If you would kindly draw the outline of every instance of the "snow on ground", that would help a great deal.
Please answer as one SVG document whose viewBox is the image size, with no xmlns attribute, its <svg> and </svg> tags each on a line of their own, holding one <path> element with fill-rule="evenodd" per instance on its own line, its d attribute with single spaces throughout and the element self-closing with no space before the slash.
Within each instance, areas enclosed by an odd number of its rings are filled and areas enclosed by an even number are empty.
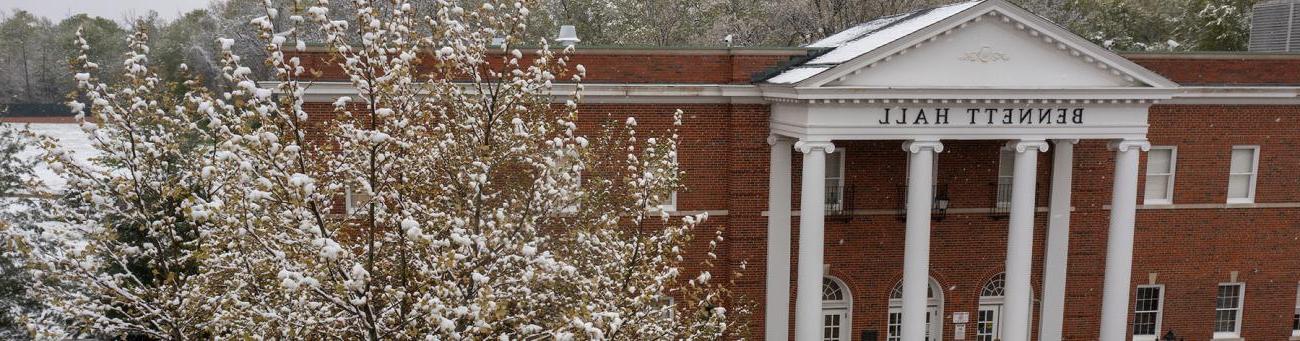
<svg viewBox="0 0 1300 341">
<path fill-rule="evenodd" d="M 60 145 L 72 155 L 74 159 L 84 164 L 91 158 L 101 154 L 93 147 L 89 136 L 75 123 L 36 123 L 28 124 L 0 123 L 21 130 L 29 130 L 37 134 L 52 137 L 58 140 Z M 40 161 L 34 169 L 35 174 L 45 185 L 49 189 L 55 191 L 63 189 L 67 181 L 51 170 L 45 162 Z M 37 147 L 31 146 L 17 155 L 21 158 L 40 158 L 40 152 Z"/>
</svg>

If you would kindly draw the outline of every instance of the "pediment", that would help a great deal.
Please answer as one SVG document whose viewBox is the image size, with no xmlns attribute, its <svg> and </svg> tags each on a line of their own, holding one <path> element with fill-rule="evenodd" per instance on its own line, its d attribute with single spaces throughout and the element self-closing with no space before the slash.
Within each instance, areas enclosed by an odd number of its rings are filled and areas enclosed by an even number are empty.
<svg viewBox="0 0 1300 341">
<path fill-rule="evenodd" d="M 1093 57 L 1089 63 L 1083 56 L 1072 56 L 1070 50 L 1060 48 L 1055 44 L 1049 44 L 1010 23 L 999 20 L 980 20 L 960 29 L 936 36 L 934 40 L 910 49 L 904 54 L 870 64 L 823 86 L 918 87 L 1005 87 L 1038 88 L 1121 87 L 1148 86 L 1114 68 L 1102 69 Z"/>
<path fill-rule="evenodd" d="M 873 36 L 865 35 L 857 41 L 845 40 L 824 54 L 778 76 L 767 82 L 791 84 L 798 87 L 981 88 L 1112 88 L 1123 87 L 1172 88 L 1176 84 L 1136 64 L 1004 0 L 987 0 L 982 2 L 952 5 L 934 10 L 955 9 L 925 23 L 926 16 L 891 27 L 895 32 L 881 30 Z"/>
</svg>

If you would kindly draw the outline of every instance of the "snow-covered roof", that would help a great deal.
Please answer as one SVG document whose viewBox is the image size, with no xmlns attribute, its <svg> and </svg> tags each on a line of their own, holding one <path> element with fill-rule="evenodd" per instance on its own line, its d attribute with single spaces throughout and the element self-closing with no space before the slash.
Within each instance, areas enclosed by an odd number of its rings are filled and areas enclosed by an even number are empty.
<svg viewBox="0 0 1300 341">
<path fill-rule="evenodd" d="M 808 45 L 813 48 L 831 48 L 829 51 L 806 62 L 801 66 L 789 69 L 769 79 L 768 83 L 787 84 L 794 83 L 807 79 L 833 67 L 874 50 L 984 2 L 979 0 L 926 9 L 875 19 L 848 29 Z"/>
<path fill-rule="evenodd" d="M 808 78 L 831 68 L 828 66 L 813 66 L 811 67 L 797 67 L 786 70 L 779 74 L 767 80 L 767 82 L 777 84 L 791 84 Z"/>
<path fill-rule="evenodd" d="M 89 164 L 89 159 L 100 154 L 98 149 L 93 148 L 89 135 L 76 123 L 33 123 L 25 126 L 31 131 L 37 134 L 52 137 L 58 140 L 61 147 L 69 152 L 76 161 L 85 164 Z M 53 191 L 61 191 L 66 185 L 66 180 L 49 168 L 45 162 L 39 160 L 33 172 L 47 188 Z M 17 154 L 18 157 L 28 159 L 39 157 L 40 151 L 34 146 L 30 146 Z M 18 125 L 10 123 L 0 123 L 1 124 Z M 21 125 L 17 128 L 23 129 Z"/>
</svg>

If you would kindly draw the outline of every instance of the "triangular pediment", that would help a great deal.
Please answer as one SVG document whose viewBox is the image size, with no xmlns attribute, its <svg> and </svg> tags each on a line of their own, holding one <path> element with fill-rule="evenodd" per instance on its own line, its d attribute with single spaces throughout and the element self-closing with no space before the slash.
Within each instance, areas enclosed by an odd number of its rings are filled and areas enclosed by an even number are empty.
<svg viewBox="0 0 1300 341">
<path fill-rule="evenodd" d="M 846 38 L 841 34 L 827 39 L 836 45 L 823 54 L 768 80 L 769 83 L 788 84 L 801 87 L 978 88 L 1104 88 L 1127 87 L 1168 88 L 1176 84 L 1136 64 L 1004 0 L 987 0 L 946 6 L 897 19 L 877 31 Z M 869 23 L 859 27 L 872 28 Z"/>
</svg>

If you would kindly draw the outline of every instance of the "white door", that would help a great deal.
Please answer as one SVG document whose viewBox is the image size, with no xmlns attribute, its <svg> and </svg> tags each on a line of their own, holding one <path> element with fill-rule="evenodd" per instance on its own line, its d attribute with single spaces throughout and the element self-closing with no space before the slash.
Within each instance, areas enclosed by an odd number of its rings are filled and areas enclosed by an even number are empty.
<svg viewBox="0 0 1300 341">
<path fill-rule="evenodd" d="M 926 325 L 926 341 L 938 340 L 937 336 L 941 334 L 941 331 L 937 329 L 942 327 L 942 323 L 936 323 L 936 321 L 943 321 L 942 317 L 939 316 L 938 307 L 934 306 L 927 306 Z"/>
<path fill-rule="evenodd" d="M 823 341 L 847 341 L 851 339 L 851 335 L 849 335 L 850 326 L 848 324 L 848 311 L 843 309 L 834 309 L 823 311 Z"/>
<path fill-rule="evenodd" d="M 981 305 L 977 316 L 976 329 L 976 341 L 994 341 L 1000 339 L 1000 330 L 1001 305 Z"/>
<path fill-rule="evenodd" d="M 936 306 L 927 306 L 926 323 L 926 341 L 938 341 L 941 334 L 942 323 L 935 323 L 943 320 L 939 313 L 939 308 Z M 896 341 L 901 340 L 901 308 L 891 308 L 887 328 L 887 341 Z"/>
</svg>

